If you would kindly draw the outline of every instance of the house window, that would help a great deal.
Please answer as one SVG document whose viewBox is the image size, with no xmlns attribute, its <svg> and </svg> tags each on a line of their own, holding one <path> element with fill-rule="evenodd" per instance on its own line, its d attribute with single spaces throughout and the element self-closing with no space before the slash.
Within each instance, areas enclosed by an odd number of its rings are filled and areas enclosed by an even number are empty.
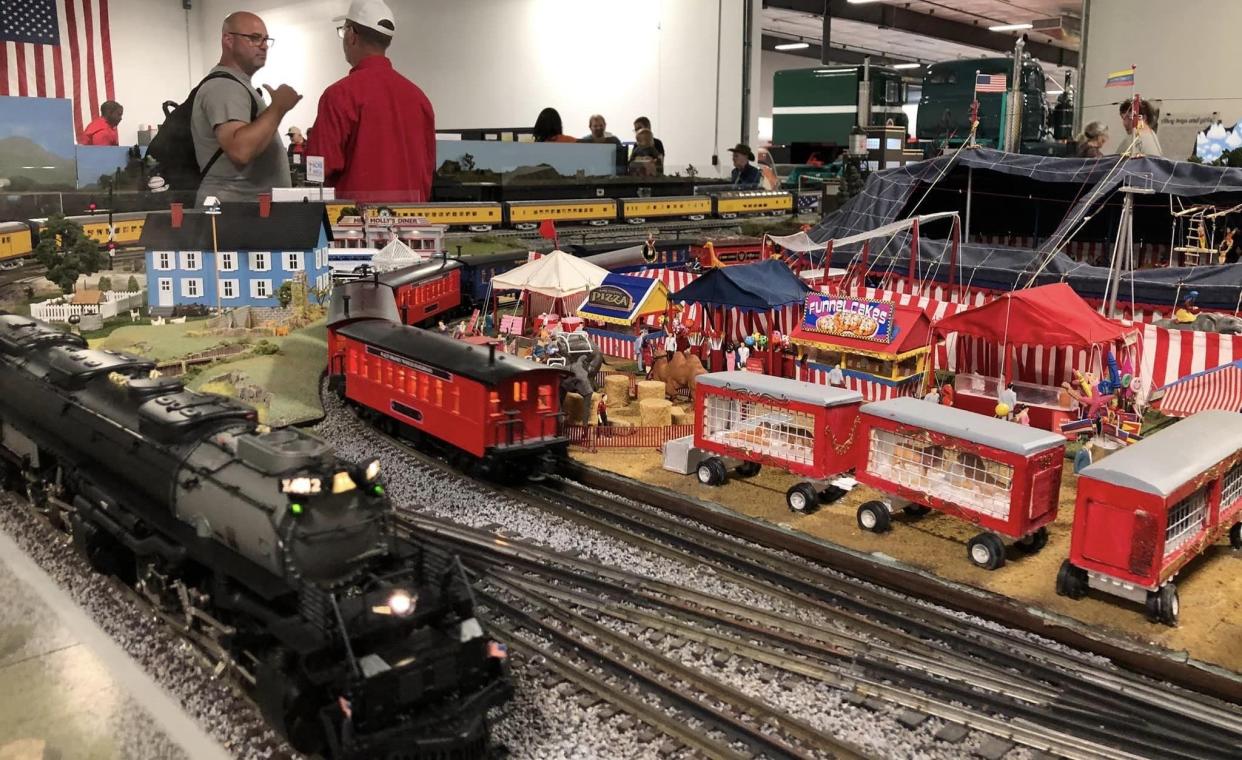
<svg viewBox="0 0 1242 760">
<path fill-rule="evenodd" d="M 195 298 L 202 295 L 202 280 L 198 278 L 186 278 L 181 281 L 182 296 L 189 298 Z"/>
<path fill-rule="evenodd" d="M 268 252 L 257 251 L 253 251 L 249 253 L 250 259 L 250 269 L 253 271 L 270 271 L 270 261 Z"/>
<path fill-rule="evenodd" d="M 199 252 L 193 251 L 181 251 L 182 269 L 189 271 L 194 271 L 200 268 Z"/>
<path fill-rule="evenodd" d="M 238 280 L 226 279 L 221 281 L 221 290 L 222 298 L 229 299 L 233 299 L 237 297 L 238 285 Z"/>
<path fill-rule="evenodd" d="M 302 268 L 302 252 L 285 252 L 285 265 L 284 267 L 286 271 L 300 271 Z"/>
<path fill-rule="evenodd" d="M 155 269 L 167 271 L 174 268 L 173 257 L 172 252 L 166 251 L 159 251 L 155 253 Z"/>
<path fill-rule="evenodd" d="M 271 280 L 263 279 L 250 281 L 251 298 L 270 298 L 273 292 Z"/>
<path fill-rule="evenodd" d="M 226 251 L 224 252 L 220 252 L 220 267 L 221 271 L 237 271 L 237 256 L 236 252 Z"/>
<path fill-rule="evenodd" d="M 172 290 L 172 280 L 168 278 L 160 278 L 159 283 L 159 288 L 162 293 L 166 293 L 171 294 Z"/>
</svg>

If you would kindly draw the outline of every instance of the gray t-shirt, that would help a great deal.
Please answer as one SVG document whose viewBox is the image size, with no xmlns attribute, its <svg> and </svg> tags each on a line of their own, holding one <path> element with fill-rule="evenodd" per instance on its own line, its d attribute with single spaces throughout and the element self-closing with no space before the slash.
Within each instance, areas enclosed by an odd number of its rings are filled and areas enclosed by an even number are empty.
<svg viewBox="0 0 1242 760">
<path fill-rule="evenodd" d="M 197 161 L 202 169 L 220 147 L 214 133 L 215 127 L 230 121 L 250 123 L 252 104 L 256 101 L 260 115 L 265 109 L 249 77 L 239 70 L 217 65 L 210 72 L 227 72 L 242 83 L 226 78 L 217 78 L 203 84 L 196 97 L 191 125 Z M 273 187 L 291 187 L 291 181 L 287 155 L 277 129 L 270 145 L 250 164 L 239 169 L 225 154 L 218 158 L 202 181 L 197 196 L 197 205 L 201 205 L 206 197 L 214 195 L 222 201 L 255 202 L 259 193 L 270 192 Z"/>
</svg>

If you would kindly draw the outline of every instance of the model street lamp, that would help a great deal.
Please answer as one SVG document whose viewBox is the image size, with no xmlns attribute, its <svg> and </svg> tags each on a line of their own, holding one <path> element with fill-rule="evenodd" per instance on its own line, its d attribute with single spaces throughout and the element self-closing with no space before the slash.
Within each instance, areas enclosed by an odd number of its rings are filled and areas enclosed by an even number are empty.
<svg viewBox="0 0 1242 760">
<path fill-rule="evenodd" d="M 215 272 L 214 281 L 218 314 L 222 313 L 220 283 L 220 268 L 216 218 L 222 213 L 219 199 L 214 196 L 210 196 L 205 199 L 205 212 L 211 220 L 213 243 L 213 264 Z"/>
</svg>

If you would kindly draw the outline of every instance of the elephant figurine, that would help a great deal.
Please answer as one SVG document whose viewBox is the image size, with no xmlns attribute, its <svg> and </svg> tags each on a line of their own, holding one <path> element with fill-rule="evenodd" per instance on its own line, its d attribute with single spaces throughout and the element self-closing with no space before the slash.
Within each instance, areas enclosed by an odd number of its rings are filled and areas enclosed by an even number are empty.
<svg viewBox="0 0 1242 760">
<path fill-rule="evenodd" d="M 1219 333 L 1229 335 L 1235 335 L 1242 334 L 1242 318 L 1230 315 L 1214 313 L 1201 313 L 1196 315 L 1195 321 L 1182 323 L 1171 319 L 1158 320 L 1154 323 L 1161 328 Z"/>
</svg>

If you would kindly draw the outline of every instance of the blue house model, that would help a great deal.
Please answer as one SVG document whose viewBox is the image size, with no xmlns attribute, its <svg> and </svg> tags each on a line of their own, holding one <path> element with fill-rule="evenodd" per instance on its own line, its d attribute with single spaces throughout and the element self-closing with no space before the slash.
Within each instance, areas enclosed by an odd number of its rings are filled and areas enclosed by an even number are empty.
<svg viewBox="0 0 1242 760">
<path fill-rule="evenodd" d="M 330 273 L 327 255 L 331 232 L 323 203 L 272 203 L 265 197 L 257 203 L 222 203 L 215 219 L 214 243 L 211 215 L 201 210 L 184 211 L 175 203 L 170 212 L 148 214 L 139 243 L 145 250 L 150 312 L 155 315 L 171 315 L 175 307 L 190 305 L 227 309 L 243 306 L 278 307 L 277 292 L 283 283 L 303 275 L 311 288 L 330 288 Z"/>
</svg>

